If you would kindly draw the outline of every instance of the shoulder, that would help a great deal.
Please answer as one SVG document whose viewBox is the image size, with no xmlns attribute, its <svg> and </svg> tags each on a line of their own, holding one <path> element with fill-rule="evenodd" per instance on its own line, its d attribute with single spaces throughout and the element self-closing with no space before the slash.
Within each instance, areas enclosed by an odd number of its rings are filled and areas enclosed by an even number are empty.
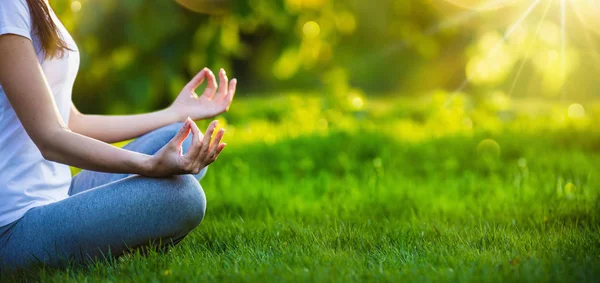
<svg viewBox="0 0 600 283">
<path fill-rule="evenodd" d="M 0 35 L 8 33 L 16 34 L 28 37 L 31 31 L 31 19 L 29 7 L 26 0 L 0 0 Z"/>
<path fill-rule="evenodd" d="M 27 14 L 29 17 L 29 7 L 27 1 L 28 0 L 0 0 L 0 16 L 8 16 L 15 13 L 23 14 Z M 45 1 L 43 0 L 37 0 L 40 1 Z"/>
</svg>

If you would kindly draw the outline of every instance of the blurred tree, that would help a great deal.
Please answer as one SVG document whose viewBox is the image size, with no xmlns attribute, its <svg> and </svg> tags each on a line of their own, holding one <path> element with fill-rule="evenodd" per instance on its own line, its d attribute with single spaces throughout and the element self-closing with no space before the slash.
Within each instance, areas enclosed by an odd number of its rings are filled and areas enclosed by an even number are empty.
<svg viewBox="0 0 600 283">
<path fill-rule="evenodd" d="M 186 9 L 173 0 L 146 1 L 140 0 L 56 0 L 51 3 L 78 43 L 82 58 L 80 73 L 76 83 L 74 101 L 83 111 L 95 113 L 117 113 L 148 110 L 166 106 L 192 76 L 204 66 L 227 69 L 230 77 L 235 76 L 240 80 L 240 93 L 279 90 L 322 90 L 329 103 L 338 102 L 350 108 L 365 93 L 383 93 L 401 90 L 401 94 L 420 94 L 437 89 L 456 90 L 485 94 L 499 89 L 511 96 L 515 91 L 522 95 L 542 93 L 588 93 L 598 85 L 587 71 L 593 62 L 579 59 L 589 50 L 578 48 L 573 44 L 565 48 L 568 66 L 561 66 L 559 42 L 560 37 L 559 18 L 544 12 L 548 1 L 542 1 L 520 25 L 514 25 L 528 5 L 522 5 L 494 10 L 474 12 L 451 4 L 444 0 L 382 0 L 376 2 L 353 0 L 232 0 L 228 11 L 214 15 L 196 13 Z M 569 32 L 569 42 L 584 40 L 581 33 Z M 577 81 L 576 85 L 565 88 L 567 79 Z M 596 42 L 592 35 L 587 35 L 586 40 Z M 543 82 L 532 86 L 531 81 Z"/>
</svg>

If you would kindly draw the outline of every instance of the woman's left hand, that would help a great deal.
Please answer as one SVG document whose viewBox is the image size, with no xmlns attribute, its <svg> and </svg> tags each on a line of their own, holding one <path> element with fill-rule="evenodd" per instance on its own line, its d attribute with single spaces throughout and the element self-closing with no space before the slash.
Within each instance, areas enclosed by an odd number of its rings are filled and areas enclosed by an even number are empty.
<svg viewBox="0 0 600 283">
<path fill-rule="evenodd" d="M 195 120 L 205 119 L 213 117 L 228 111 L 236 91 L 237 79 L 228 80 L 226 73 L 222 68 L 219 72 L 219 85 L 217 85 L 215 76 L 210 69 L 204 68 L 186 85 L 173 103 L 168 109 L 172 111 L 182 118 L 189 117 Z M 205 79 L 209 82 L 201 96 L 198 96 L 195 91 L 197 87 L 201 85 Z"/>
</svg>

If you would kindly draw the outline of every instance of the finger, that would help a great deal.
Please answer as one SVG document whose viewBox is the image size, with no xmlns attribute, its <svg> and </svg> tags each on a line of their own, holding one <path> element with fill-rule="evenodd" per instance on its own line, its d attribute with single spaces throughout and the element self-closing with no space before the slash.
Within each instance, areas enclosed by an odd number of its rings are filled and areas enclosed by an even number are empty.
<svg viewBox="0 0 600 283">
<path fill-rule="evenodd" d="M 214 158 L 215 154 L 216 156 L 217 149 L 222 139 L 225 132 L 225 129 L 220 129 L 215 136 L 210 146 L 208 153 L 208 157 L 210 158 Z"/>
<path fill-rule="evenodd" d="M 195 161 L 197 158 L 200 152 L 201 148 L 201 133 L 199 129 L 195 123 L 190 119 L 188 118 L 189 119 L 190 127 L 192 134 L 192 142 L 185 156 L 189 159 L 187 160 Z"/>
<path fill-rule="evenodd" d="M 220 129 L 215 136 L 208 150 L 205 155 L 200 155 L 199 158 L 202 164 L 209 164 L 215 160 L 216 156 L 217 148 L 223 136 L 225 131 L 224 129 Z"/>
<path fill-rule="evenodd" d="M 232 100 L 235 94 L 237 85 L 237 78 L 236 80 L 235 78 L 230 81 L 229 90 L 229 91 L 226 98 L 230 101 Z"/>
<path fill-rule="evenodd" d="M 206 153 L 208 150 L 210 145 L 210 141 L 214 132 L 215 129 L 218 123 L 218 121 L 214 120 L 216 121 L 211 122 L 206 131 L 202 142 L 201 153 Z"/>
<path fill-rule="evenodd" d="M 217 97 L 218 99 L 223 98 L 225 98 L 229 91 L 228 92 L 229 86 L 229 81 L 227 76 L 225 70 L 221 68 L 219 72 L 219 79 L 220 79 L 219 83 L 220 87 L 218 93 L 217 92 Z"/>
<path fill-rule="evenodd" d="M 217 156 L 221 153 L 226 146 L 227 145 L 226 143 L 222 143 L 222 145 L 221 143 L 217 149 Z"/>
<path fill-rule="evenodd" d="M 205 164 L 208 165 L 212 164 L 215 160 L 216 161 L 222 150 L 225 148 L 226 144 L 224 143 L 218 145 L 217 150 L 215 153 L 215 154 L 205 161 Z"/>
<path fill-rule="evenodd" d="M 206 78 L 208 82 L 208 83 L 207 87 L 203 93 L 203 96 L 205 96 L 211 100 L 214 96 L 217 90 L 218 86 L 214 73 L 209 69 L 207 69 Z"/>
<path fill-rule="evenodd" d="M 204 68 L 195 76 L 190 81 L 185 87 L 188 90 L 192 91 L 196 89 L 197 87 L 201 85 L 205 78 L 209 70 L 208 68 Z"/>
<path fill-rule="evenodd" d="M 191 130 L 190 125 L 190 119 L 188 118 L 184 124 L 174 137 L 171 139 L 170 143 L 172 143 L 176 146 L 181 150 L 181 148 L 182 144 L 189 134 Z"/>
<path fill-rule="evenodd" d="M 215 161 L 226 146 L 228 144 L 224 143 L 223 143 L 218 145 L 216 153 L 214 157 L 214 159 Z"/>
</svg>

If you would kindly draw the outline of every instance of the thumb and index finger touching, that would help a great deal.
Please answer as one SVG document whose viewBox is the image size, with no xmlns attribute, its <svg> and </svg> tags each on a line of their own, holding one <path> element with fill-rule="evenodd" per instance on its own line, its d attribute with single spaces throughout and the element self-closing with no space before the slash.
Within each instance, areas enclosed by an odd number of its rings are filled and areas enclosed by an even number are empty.
<svg viewBox="0 0 600 283">
<path fill-rule="evenodd" d="M 196 124 L 191 118 L 187 118 L 184 124 L 171 141 L 173 143 L 180 148 L 185 140 L 186 140 L 190 133 L 192 133 L 193 137 L 192 143 L 188 152 L 189 155 L 195 156 L 202 150 L 207 150 L 211 143 L 212 137 L 216 129 L 218 124 L 217 120 L 211 122 L 208 127 L 204 135 L 200 131 Z M 220 129 L 218 142 L 224 133 L 224 129 Z"/>
<path fill-rule="evenodd" d="M 185 87 L 187 89 L 191 91 L 193 91 L 204 82 L 205 78 L 206 80 L 207 78 L 208 82 L 207 90 L 212 90 L 214 89 L 216 91 L 218 85 L 217 84 L 216 78 L 214 74 L 210 69 L 206 68 L 203 68 L 197 75 L 193 77 L 190 81 Z"/>
</svg>

